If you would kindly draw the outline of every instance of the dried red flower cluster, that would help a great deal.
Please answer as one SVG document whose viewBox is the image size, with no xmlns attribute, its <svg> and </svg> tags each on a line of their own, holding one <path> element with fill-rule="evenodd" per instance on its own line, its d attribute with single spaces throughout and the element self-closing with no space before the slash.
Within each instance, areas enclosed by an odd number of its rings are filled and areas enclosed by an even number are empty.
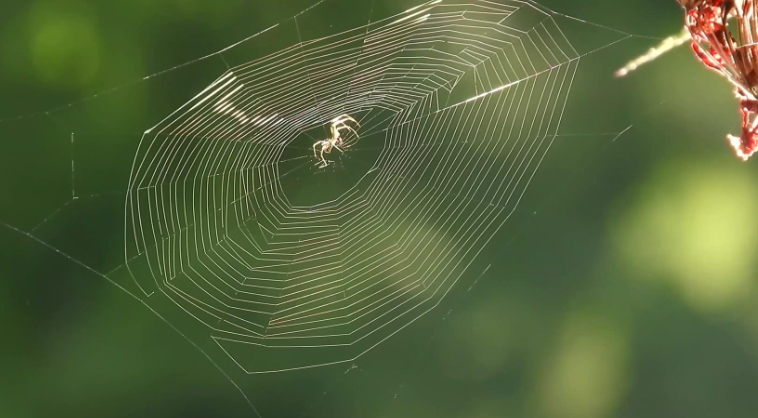
<svg viewBox="0 0 758 418">
<path fill-rule="evenodd" d="M 740 112 L 742 116 L 742 131 L 740 137 L 730 135 L 726 136 L 739 157 L 746 160 L 758 150 L 758 80 L 758 21 L 753 0 L 677 0 L 686 10 L 686 26 L 692 36 L 692 48 L 699 59 L 708 67 L 726 76 L 735 87 L 735 92 L 740 102 Z M 729 18 L 734 18 L 734 35 L 729 29 Z"/>
</svg>

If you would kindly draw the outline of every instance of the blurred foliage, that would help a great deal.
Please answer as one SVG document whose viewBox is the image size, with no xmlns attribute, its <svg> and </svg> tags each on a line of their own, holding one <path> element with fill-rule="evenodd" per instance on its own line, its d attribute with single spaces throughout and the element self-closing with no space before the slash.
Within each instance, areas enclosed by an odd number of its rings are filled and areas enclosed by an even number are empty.
<svg viewBox="0 0 758 418">
<path fill-rule="evenodd" d="M 555 144 L 522 205 L 484 258 L 492 267 L 469 288 L 459 289 L 437 310 L 356 362 L 353 366 L 257 379 L 251 400 L 269 405 L 265 417 L 286 417 L 293 409 L 313 417 L 463 418 L 520 417 L 590 418 L 611 417 L 748 417 L 758 411 L 758 301 L 756 291 L 758 236 L 758 160 L 744 163 L 733 157 L 723 136 L 739 127 L 737 105 L 726 82 L 701 67 L 683 47 L 624 79 L 613 79 L 611 73 L 650 45 L 681 28 L 682 13 L 674 1 L 613 2 L 546 0 L 539 2 L 561 12 L 637 35 L 582 59 L 562 131 L 568 135 Z M 123 223 L 121 194 L 139 134 L 208 80 L 196 69 L 171 71 L 175 86 L 142 77 L 169 69 L 220 49 L 291 16 L 310 5 L 313 1 L 171 0 L 106 1 L 36 0 L 4 2 L 0 16 L 0 119 L 0 220 L 27 231 L 103 272 L 121 264 L 120 227 Z M 0 227 L 0 370 L 0 416 L 12 418 L 51 416 L 133 417 L 252 416 L 251 410 L 230 382 L 201 354 L 154 315 L 100 276 L 24 235 Z M 70 197 L 69 131 L 58 126 L 63 118 L 78 131 L 79 200 L 55 213 Z M 355 18 L 351 10 L 332 10 L 327 2 L 312 12 L 325 22 Z M 376 10 L 402 10 L 418 3 L 407 0 L 376 0 Z M 15 118 L 65 106 L 61 115 Z M 593 134 L 619 132 L 631 124 L 632 128 L 620 137 Z M 215 75 L 224 68 L 218 63 L 206 73 Z M 115 96 L 101 93 L 119 87 Z"/>
</svg>

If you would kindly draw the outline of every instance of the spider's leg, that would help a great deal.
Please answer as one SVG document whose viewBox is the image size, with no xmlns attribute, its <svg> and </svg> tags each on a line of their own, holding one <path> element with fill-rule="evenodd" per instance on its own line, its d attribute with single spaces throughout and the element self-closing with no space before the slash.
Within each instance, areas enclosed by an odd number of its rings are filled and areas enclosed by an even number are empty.
<svg viewBox="0 0 758 418">
<path fill-rule="evenodd" d="M 351 120 L 354 121 L 354 119 L 347 114 L 343 114 L 336 117 L 331 120 L 332 123 L 342 123 L 345 121 Z"/>
<path fill-rule="evenodd" d="M 359 136 L 357 132 L 357 131 L 348 125 L 342 124 L 341 124 L 335 129 L 337 129 L 338 133 L 340 129 L 345 130 L 347 130 L 351 132 L 357 136 Z"/>
<path fill-rule="evenodd" d="M 328 165 L 323 155 L 323 146 L 320 152 L 320 155 L 321 163 L 320 167 L 325 167 Z"/>
<path fill-rule="evenodd" d="M 324 150 L 323 141 L 319 141 L 313 144 L 314 157 L 318 160 L 318 164 L 320 168 L 326 166 L 327 164 L 323 156 Z M 317 146 L 318 146 L 321 145 L 321 149 L 317 151 Z"/>
<path fill-rule="evenodd" d="M 338 133 L 339 133 L 340 130 L 348 130 L 353 132 L 357 134 L 355 130 L 351 126 L 344 123 L 336 123 L 332 126 L 334 126 Z"/>
<path fill-rule="evenodd" d="M 335 118 L 331 121 L 333 125 L 343 125 L 348 121 L 355 123 L 359 128 L 361 126 L 360 125 L 355 119 L 350 116 L 346 114 L 345 114 Z"/>
</svg>

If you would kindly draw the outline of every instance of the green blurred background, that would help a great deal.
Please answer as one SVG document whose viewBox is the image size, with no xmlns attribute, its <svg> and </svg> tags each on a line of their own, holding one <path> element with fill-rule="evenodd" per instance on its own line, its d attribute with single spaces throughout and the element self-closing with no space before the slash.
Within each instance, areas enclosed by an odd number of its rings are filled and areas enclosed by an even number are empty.
<svg viewBox="0 0 758 418">
<path fill-rule="evenodd" d="M 756 293 L 758 234 L 758 161 L 744 163 L 733 156 L 723 136 L 740 128 L 737 104 L 727 83 L 698 64 L 688 49 L 683 47 L 624 79 L 612 78 L 613 71 L 657 42 L 682 27 L 682 12 L 674 1 L 642 0 L 623 2 L 543 0 L 539 3 L 571 16 L 635 35 L 582 59 L 561 132 L 520 207 L 481 258 L 488 271 L 472 270 L 467 285 L 454 290 L 439 308 L 351 365 L 234 380 L 265 417 L 545 417 L 568 418 L 631 417 L 748 417 L 758 412 L 758 299 Z M 176 68 L 289 18 L 314 3 L 307 0 L 143 0 L 121 1 L 36 0 L 3 2 L 0 13 L 0 220 L 48 243 L 0 226 L 0 417 L 225 417 L 256 416 L 238 390 L 207 358 L 147 308 L 81 263 L 105 274 L 123 263 L 123 196 L 134 151 L 142 133 L 203 88 L 226 68 L 215 58 Z M 370 0 L 356 0 L 350 9 L 327 1 L 309 12 L 312 34 L 329 34 L 339 27 L 364 25 Z M 374 0 L 373 18 L 395 14 L 419 3 L 407 0 Z M 587 31 L 585 42 L 604 46 L 626 36 L 597 28 Z M 281 34 L 279 49 L 298 41 L 295 34 Z M 76 165 L 73 201 L 71 177 L 72 151 Z M 248 52 L 255 58 L 254 39 Z"/>
</svg>

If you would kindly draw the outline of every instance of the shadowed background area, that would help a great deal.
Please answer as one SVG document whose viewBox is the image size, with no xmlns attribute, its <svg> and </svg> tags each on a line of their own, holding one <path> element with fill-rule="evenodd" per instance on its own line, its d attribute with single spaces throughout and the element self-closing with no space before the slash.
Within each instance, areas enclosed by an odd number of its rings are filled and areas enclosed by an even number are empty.
<svg viewBox="0 0 758 418">
<path fill-rule="evenodd" d="M 736 103 L 728 83 L 699 64 L 685 46 L 620 80 L 611 76 L 617 68 L 682 27 L 682 13 L 675 1 L 608 2 L 541 0 L 540 5 L 614 30 L 586 25 L 584 45 L 611 46 L 582 57 L 558 136 L 515 212 L 439 307 L 356 361 L 325 368 L 229 379 L 179 332 L 190 320 L 179 315 L 162 318 L 124 291 L 124 200 L 133 158 L 143 132 L 201 91 L 227 68 L 223 59 L 214 58 L 183 65 L 229 46 L 306 9 L 313 1 L 203 0 L 120 1 L 37 0 L 5 3 L 0 18 L 0 325 L 0 416 L 18 418 L 49 416 L 108 417 L 225 417 L 256 416 L 235 383 L 265 417 L 488 418 L 501 417 L 591 418 L 612 417 L 746 417 L 758 409 L 754 394 L 758 391 L 758 220 L 758 161 L 741 162 L 723 138 L 740 127 Z M 368 16 L 388 17 L 419 4 L 408 0 L 366 0 L 349 7 L 328 0 L 309 12 L 301 34 L 281 29 L 265 42 L 250 41 L 231 55 L 237 64 L 300 42 L 365 24 Z M 288 179 L 288 192 L 306 201 L 330 196 L 366 166 L 351 170 L 338 166 L 301 182 Z M 580 22 L 563 18 L 566 27 Z"/>
</svg>

